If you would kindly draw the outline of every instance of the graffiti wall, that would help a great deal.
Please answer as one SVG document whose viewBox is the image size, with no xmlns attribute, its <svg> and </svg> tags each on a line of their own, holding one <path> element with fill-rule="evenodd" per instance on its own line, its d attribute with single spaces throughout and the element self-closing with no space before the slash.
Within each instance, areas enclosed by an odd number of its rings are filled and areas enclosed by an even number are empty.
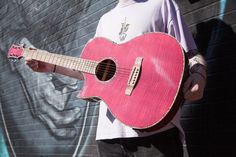
<svg viewBox="0 0 236 157">
<path fill-rule="evenodd" d="M 79 56 L 84 45 L 94 34 L 98 20 L 107 10 L 113 6 L 114 1 L 84 0 L 35 0 L 1 0 L 0 5 L 0 15 L 1 19 L 0 34 L 0 47 L 1 51 L 0 56 L 0 74 L 1 108 L 0 112 L 1 118 L 0 142 L 1 146 L 0 156 L 17 156 L 28 157 L 37 156 L 44 157 L 59 156 L 63 157 L 70 156 L 89 156 L 93 157 L 97 156 L 97 150 L 95 140 L 96 126 L 98 111 L 98 104 L 88 102 L 75 98 L 83 85 L 82 81 L 63 76 L 58 74 L 34 72 L 24 64 L 24 59 L 14 63 L 9 61 L 6 57 L 7 51 L 12 44 L 22 44 L 39 48 L 51 52 L 73 56 Z"/>
<path fill-rule="evenodd" d="M 88 102 L 76 97 L 83 86 L 83 81 L 52 73 L 41 73 L 33 72 L 25 63 L 24 59 L 14 62 L 7 60 L 7 53 L 12 44 L 17 44 L 39 48 L 54 53 L 72 56 L 79 56 L 84 46 L 94 35 L 98 20 L 103 14 L 115 6 L 117 0 L 0 0 L 0 157 L 94 157 L 98 156 L 95 138 L 99 103 Z M 196 41 L 200 51 L 206 58 L 208 65 L 208 78 L 204 98 L 200 101 L 183 104 L 182 124 L 186 133 L 186 141 L 189 157 L 219 157 L 224 156 L 231 157 L 235 156 L 234 149 L 236 145 L 236 117 L 236 77 L 236 52 L 236 0 L 176 0 Z"/>
</svg>

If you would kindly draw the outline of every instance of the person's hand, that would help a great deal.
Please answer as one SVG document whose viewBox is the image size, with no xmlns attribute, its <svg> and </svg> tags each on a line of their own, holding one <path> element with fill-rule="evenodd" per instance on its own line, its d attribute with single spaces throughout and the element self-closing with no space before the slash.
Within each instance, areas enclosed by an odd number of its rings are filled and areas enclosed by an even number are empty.
<svg viewBox="0 0 236 157">
<path fill-rule="evenodd" d="M 26 64 L 34 71 L 39 72 L 54 72 L 55 70 L 55 65 L 39 61 L 33 60 L 26 60 Z"/>
<path fill-rule="evenodd" d="M 202 74 L 198 73 L 192 73 L 188 78 L 184 84 L 183 90 L 184 98 L 188 101 L 195 101 L 201 99 L 203 96 L 204 90 L 206 83 L 206 76 L 205 78 Z"/>
</svg>

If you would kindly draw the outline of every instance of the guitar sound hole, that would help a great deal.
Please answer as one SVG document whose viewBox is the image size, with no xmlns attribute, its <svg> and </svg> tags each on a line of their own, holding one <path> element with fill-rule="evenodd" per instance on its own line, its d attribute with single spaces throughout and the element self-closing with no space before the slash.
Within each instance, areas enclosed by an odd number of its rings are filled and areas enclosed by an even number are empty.
<svg viewBox="0 0 236 157">
<path fill-rule="evenodd" d="M 116 65 L 114 61 L 110 59 L 105 59 L 107 60 L 104 60 L 98 64 L 98 66 L 96 68 L 96 74 L 97 78 L 101 81 L 107 81 L 111 79 L 115 74 L 116 70 Z"/>
</svg>

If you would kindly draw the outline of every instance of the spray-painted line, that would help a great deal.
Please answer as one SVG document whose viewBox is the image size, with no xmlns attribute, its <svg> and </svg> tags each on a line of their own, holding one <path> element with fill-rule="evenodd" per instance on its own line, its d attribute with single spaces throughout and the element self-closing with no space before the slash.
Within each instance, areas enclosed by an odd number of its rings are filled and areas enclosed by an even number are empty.
<svg viewBox="0 0 236 157">
<path fill-rule="evenodd" d="M 15 153 L 12 143 L 10 139 L 9 134 L 7 129 L 5 120 L 2 108 L 2 105 L 0 101 L 0 111 L 2 118 L 4 128 L 6 136 L 8 140 L 10 146 L 11 152 L 12 150 L 12 155 L 15 157 L 16 157 L 16 153 Z"/>
<path fill-rule="evenodd" d="M 76 157 L 78 154 L 78 150 L 81 144 L 82 139 L 86 125 L 86 120 L 87 122 L 86 118 L 87 119 L 86 117 L 88 116 L 89 107 L 90 103 L 89 105 L 90 102 L 87 102 L 86 105 L 86 109 L 85 114 L 84 118 L 85 117 L 84 121 L 82 125 L 82 129 L 79 140 L 78 139 L 78 143 L 76 147 L 75 152 L 74 152 L 72 157 Z"/>
<path fill-rule="evenodd" d="M 9 157 L 9 152 L 8 152 L 6 144 L 5 139 L 2 128 L 1 129 L 2 125 L 0 125 L 0 157 L 1 155 L 5 157 Z"/>
<path fill-rule="evenodd" d="M 227 0 L 221 0 L 220 3 L 220 12 L 219 10 L 220 15 L 219 17 L 222 21 L 224 17 L 224 13 L 226 6 L 226 4 Z"/>
</svg>

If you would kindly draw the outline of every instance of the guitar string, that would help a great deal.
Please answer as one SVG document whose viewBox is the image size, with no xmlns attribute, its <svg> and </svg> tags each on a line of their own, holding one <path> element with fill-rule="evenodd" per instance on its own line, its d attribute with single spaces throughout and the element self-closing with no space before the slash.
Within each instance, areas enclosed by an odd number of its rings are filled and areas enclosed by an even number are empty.
<svg viewBox="0 0 236 157">
<path fill-rule="evenodd" d="M 99 71 L 101 72 L 103 72 L 108 71 L 106 69 L 108 65 L 107 63 L 101 63 L 94 65 L 88 65 L 89 64 L 88 62 L 86 66 L 86 63 L 81 67 L 85 69 L 87 65 L 87 69 L 88 68 L 91 68 L 96 69 L 96 68 L 99 64 Z M 126 68 L 118 68 L 115 66 L 110 64 L 109 70 L 112 74 L 113 71 L 119 71 L 120 74 L 129 74 L 131 70 Z M 80 64 L 76 64 L 80 62 L 79 61 L 68 58 L 64 59 L 68 61 L 66 62 L 72 62 L 77 63 L 75 64 L 77 68 L 78 67 L 79 67 Z M 90 64 L 92 62 L 91 60 Z M 72 64 L 74 63 L 69 63 Z"/>
<path fill-rule="evenodd" d="M 96 63 L 96 61 L 88 60 L 89 59 L 78 58 L 70 56 L 66 56 L 58 54 L 52 53 L 46 52 L 48 51 L 41 50 L 37 50 L 36 52 L 35 50 L 36 56 L 36 58 L 38 54 L 37 51 L 42 53 L 46 53 L 46 56 L 49 56 L 48 60 L 52 59 L 51 58 L 51 57 L 55 57 L 51 60 L 56 60 L 54 59 L 57 55 L 59 59 L 59 57 L 65 57 L 62 59 L 67 60 L 67 62 L 75 62 L 77 62 L 75 63 L 80 62 L 82 61 L 83 63 L 83 59 L 86 63 L 87 61 L 87 64 Z M 132 69 L 122 68 L 118 68 L 120 69 L 129 71 Z M 99 63 L 99 65 L 106 66 L 108 65 L 105 63 Z M 114 68 L 116 68 L 116 66 L 114 66 L 110 65 Z M 35 52 L 32 52 L 32 56 L 34 55 L 33 53 Z M 39 59 L 41 59 L 43 55 L 41 55 L 41 58 Z M 70 64 L 72 63 L 68 63 Z M 79 60 L 81 61 L 78 61 Z M 88 63 L 89 62 L 91 63 Z M 91 65 L 90 66 L 91 68 Z"/>
<path fill-rule="evenodd" d="M 122 74 L 120 75 L 123 76 L 129 76 L 130 72 L 130 70 L 123 70 L 126 68 L 118 68 L 117 70 L 117 67 L 112 65 L 109 65 L 108 71 L 107 68 L 106 70 L 108 64 L 106 63 L 101 63 L 100 62 L 99 67 L 96 73 L 98 75 L 103 75 L 106 71 L 107 73 L 105 74 L 109 77 L 111 77 L 116 73 Z M 98 65 L 93 65 L 95 66 L 89 66 L 95 69 L 97 66 Z"/>
<path fill-rule="evenodd" d="M 106 63 L 96 63 L 96 65 L 88 65 L 89 64 L 93 63 L 93 61 L 90 61 L 90 63 L 86 63 L 88 64 L 84 66 L 86 66 L 93 67 L 91 68 L 96 68 L 98 66 L 102 68 L 106 68 L 108 65 L 109 64 L 110 69 L 115 70 L 117 69 L 123 72 L 128 72 L 132 69 L 123 68 L 119 67 L 121 68 L 117 68 L 117 66 L 112 65 L 114 64 Z M 80 61 L 76 61 L 69 59 L 67 59 L 67 61 L 78 63 Z"/>
<path fill-rule="evenodd" d="M 99 63 L 95 65 L 88 65 L 89 64 L 95 63 L 93 62 L 95 61 L 91 61 L 79 58 L 74 58 L 70 56 L 64 56 L 64 62 L 63 60 L 64 64 L 66 59 L 66 62 L 70 62 L 69 65 L 74 64 L 77 66 L 81 65 L 79 64 L 78 64 L 81 60 L 85 60 L 87 63 L 87 65 L 86 64 L 85 62 L 83 66 L 81 67 L 86 68 L 86 67 L 84 66 L 88 66 L 88 68 L 94 68 L 98 66 L 98 65 L 102 68 L 104 68 L 104 70 L 100 70 L 101 73 L 102 71 L 102 74 L 105 70 L 106 72 L 106 68 L 108 64 L 106 63 Z M 131 70 L 132 69 L 122 68 L 118 68 L 115 66 L 111 64 L 109 66 L 110 72 L 118 70 L 120 74 L 129 75 L 129 74 Z M 54 59 L 57 54 L 54 55 L 54 53 L 50 53 L 46 51 L 47 52 L 45 53 L 49 53 L 51 55 L 46 54 L 45 59 L 45 60 L 42 59 L 42 55 L 41 54 L 41 58 L 38 60 L 45 61 L 47 57 L 48 56 L 49 56 L 48 60 L 51 60 L 52 57 L 54 57 L 53 60 L 56 60 Z M 31 50 L 32 58 L 33 58 L 34 53 L 36 53 L 36 57 L 37 59 L 38 53 L 36 52 L 41 52 L 38 50 L 39 51 L 33 52 Z M 40 51 L 42 52 L 46 52 L 44 51 Z M 77 60 L 79 59 L 80 61 Z M 70 57 L 72 58 L 69 58 Z"/>
</svg>

